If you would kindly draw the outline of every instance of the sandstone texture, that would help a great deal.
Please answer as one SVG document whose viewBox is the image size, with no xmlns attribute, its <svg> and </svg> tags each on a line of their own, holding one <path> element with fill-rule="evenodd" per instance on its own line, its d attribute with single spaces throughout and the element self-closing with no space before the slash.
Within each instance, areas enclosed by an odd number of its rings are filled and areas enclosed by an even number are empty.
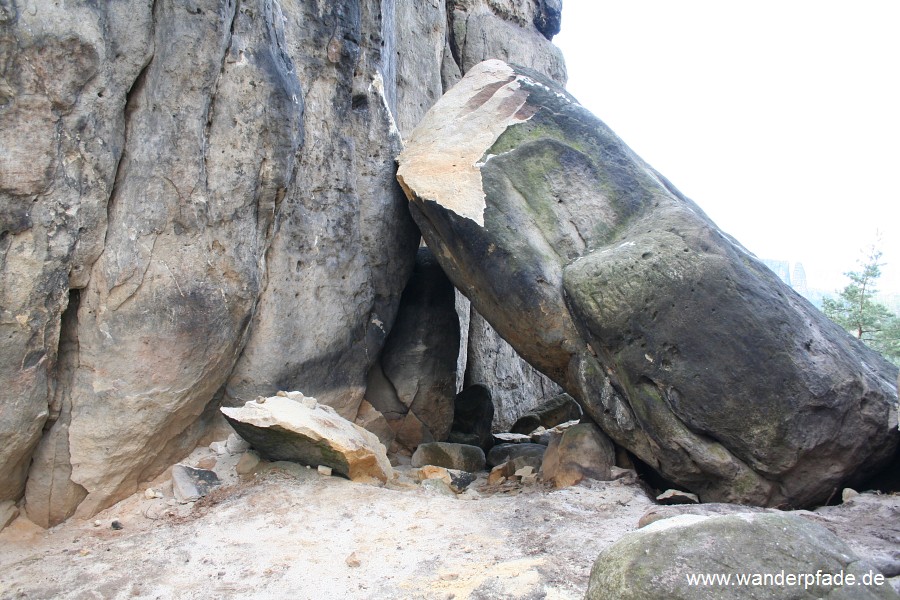
<svg viewBox="0 0 900 600">
<path fill-rule="evenodd" d="M 447 469 L 472 473 L 484 470 L 485 466 L 485 455 L 481 448 L 472 445 L 441 442 L 434 442 L 420 445 L 412 456 L 411 463 L 413 467 L 423 467 L 429 465 L 440 467 Z"/>
<path fill-rule="evenodd" d="M 900 436 L 897 426 L 897 368 L 847 334 L 791 289 L 714 223 L 550 78 L 492 59 L 476 66 L 431 109 L 408 139 L 397 172 L 423 236 L 453 283 L 518 354 L 564 388 L 616 443 L 668 479 L 708 500 L 776 506 L 803 506 L 825 501 L 835 490 L 879 472 L 893 456 Z"/>
<path fill-rule="evenodd" d="M 593 423 L 583 423 L 569 428 L 560 435 L 553 436 L 544 454 L 541 471 L 542 479 L 553 484 L 557 489 L 577 484 L 586 478 L 600 480 L 611 480 L 611 469 L 615 464 L 615 451 L 612 441 Z"/>
<path fill-rule="evenodd" d="M 313 467 L 325 466 L 352 480 L 366 483 L 385 482 L 391 479 L 393 472 L 384 447 L 374 434 L 344 419 L 330 406 L 318 404 L 315 399 L 294 392 L 287 395 L 267 398 L 263 402 L 251 401 L 239 408 L 223 407 L 221 411 L 232 426 L 261 455 L 273 461 L 290 461 Z"/>
<path fill-rule="evenodd" d="M 33 522 L 49 527 L 76 513 L 86 517 L 128 495 L 187 454 L 209 430 L 219 404 L 235 406 L 282 389 L 303 389 L 347 418 L 371 425 L 389 442 L 385 416 L 364 401 L 368 374 L 380 357 L 412 269 L 419 237 L 394 174 L 402 139 L 443 92 L 481 57 L 515 58 L 563 81 L 565 66 L 549 39 L 558 28 L 559 3 L 409 1 L 219 0 L 124 0 L 68 4 L 36 0 L 0 2 L 0 333 L 0 499 L 22 503 Z"/>
<path fill-rule="evenodd" d="M 735 515 L 715 517 L 684 515 L 663 520 L 628 534 L 599 555 L 592 570 L 586 600 L 649 600 L 702 598 L 717 599 L 772 598 L 883 599 L 900 597 L 889 584 L 863 585 L 865 575 L 872 577 L 873 568 L 860 558 L 843 542 L 825 528 L 788 514 L 740 513 Z M 845 578 L 839 583 L 820 580 L 797 584 L 691 585 L 687 575 L 702 574 L 742 575 L 747 574 L 812 574 L 813 579 L 817 572 L 830 575 L 853 576 L 856 585 L 846 585 Z"/>
<path fill-rule="evenodd" d="M 800 510 L 790 513 L 825 527 L 848 545 L 852 551 L 868 562 L 886 577 L 893 578 L 900 576 L 900 496 L 874 493 L 861 493 L 838 505 L 820 507 L 813 511 Z M 640 528 L 660 520 L 686 514 L 708 516 L 719 516 L 750 512 L 764 512 L 777 513 L 777 509 L 765 509 L 741 505 L 713 503 L 655 507 L 646 512 L 637 523 Z"/>
</svg>

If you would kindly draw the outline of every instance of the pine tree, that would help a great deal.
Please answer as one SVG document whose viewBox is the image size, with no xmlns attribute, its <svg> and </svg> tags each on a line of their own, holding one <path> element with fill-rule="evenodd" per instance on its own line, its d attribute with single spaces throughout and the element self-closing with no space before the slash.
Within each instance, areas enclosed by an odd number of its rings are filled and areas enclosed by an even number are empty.
<svg viewBox="0 0 900 600">
<path fill-rule="evenodd" d="M 900 364 L 900 319 L 874 298 L 878 291 L 876 286 L 884 263 L 880 262 L 882 254 L 874 245 L 864 260 L 859 261 L 861 270 L 844 273 L 851 281 L 838 295 L 836 299 L 826 297 L 823 301 L 823 310 L 827 316 L 868 345 L 896 364 Z"/>
</svg>

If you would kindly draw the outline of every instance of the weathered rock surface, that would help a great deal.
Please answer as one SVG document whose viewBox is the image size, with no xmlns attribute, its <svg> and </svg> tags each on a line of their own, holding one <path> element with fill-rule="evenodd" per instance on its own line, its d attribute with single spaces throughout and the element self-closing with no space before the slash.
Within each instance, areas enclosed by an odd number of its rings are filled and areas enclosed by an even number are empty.
<svg viewBox="0 0 900 600">
<path fill-rule="evenodd" d="M 465 387 L 480 384 L 490 389 L 494 410 L 492 428 L 494 432 L 509 431 L 511 426 L 517 419 L 543 402 L 561 392 L 561 388 L 522 359 L 516 352 L 478 312 L 471 308 L 467 344 L 467 357 L 465 375 Z"/>
<path fill-rule="evenodd" d="M 673 489 L 669 489 L 656 496 L 656 501 L 663 505 L 680 505 L 699 504 L 699 498 L 694 494 Z"/>
<path fill-rule="evenodd" d="M 814 511 L 801 510 L 789 513 L 827 528 L 850 547 L 853 552 L 870 563 L 886 577 L 900 577 L 900 497 L 895 495 L 863 493 L 840 505 L 820 507 Z M 682 515 L 722 516 L 748 512 L 763 512 L 778 513 L 777 509 L 765 509 L 729 504 L 710 503 L 697 505 L 660 506 L 652 508 L 641 517 L 638 526 L 643 527 L 660 520 Z"/>
<path fill-rule="evenodd" d="M 313 467 L 323 465 L 354 481 L 373 483 L 389 481 L 393 472 L 386 455 L 386 450 L 374 434 L 344 419 L 330 406 L 318 404 L 315 399 L 295 392 L 267 398 L 263 402 L 251 401 L 239 408 L 224 407 L 220 409 L 232 427 L 262 455 L 273 461 L 290 461 Z"/>
<path fill-rule="evenodd" d="M 181 503 L 193 502 L 207 495 L 212 488 L 217 486 L 221 483 L 215 472 L 207 469 L 199 469 L 180 464 L 172 467 L 172 483 L 174 498 Z"/>
<path fill-rule="evenodd" d="M 429 465 L 441 467 L 448 469 L 472 473 L 484 470 L 485 466 L 485 454 L 479 447 L 470 445 L 442 442 L 433 442 L 420 445 L 412 455 L 411 463 L 412 467 L 423 467 Z"/>
<path fill-rule="evenodd" d="M 487 466 L 494 467 L 515 459 L 519 457 L 533 457 L 542 458 L 547 450 L 547 446 L 530 443 L 518 443 L 514 444 L 501 444 L 493 447 L 487 455 Z"/>
<path fill-rule="evenodd" d="M 455 307 L 456 291 L 428 248 L 419 248 L 413 274 L 402 296 L 396 322 L 386 341 L 380 362 L 373 367 L 365 397 L 372 406 L 384 415 L 395 434 L 394 441 L 412 452 L 421 443 L 447 440 L 453 422 L 457 375 L 456 371 L 460 340 L 460 327 Z"/>
<path fill-rule="evenodd" d="M 418 480 L 423 481 L 431 479 L 438 479 L 442 481 L 455 493 L 459 494 L 465 491 L 468 486 L 474 482 L 477 477 L 474 473 L 452 469 L 431 465 L 425 465 L 418 470 L 417 474 Z"/>
<path fill-rule="evenodd" d="M 592 570 L 586 600 L 647 600 L 702 597 L 712 599 L 775 598 L 883 599 L 899 597 L 889 584 L 862 586 L 864 576 L 871 576 L 872 566 L 863 561 L 845 544 L 825 528 L 786 514 L 741 513 L 733 516 L 711 517 L 685 515 L 663 520 L 628 534 L 599 555 Z M 762 583 L 743 585 L 691 585 L 687 576 L 697 574 L 730 574 L 733 580 L 744 574 L 810 574 L 813 580 L 790 584 Z M 827 575 L 852 575 L 857 585 L 847 586 L 845 578 L 838 584 L 815 579 L 817 571 Z"/>
<path fill-rule="evenodd" d="M 566 429 L 562 434 L 552 438 L 545 452 L 540 476 L 545 480 L 552 483 L 557 489 L 576 484 L 586 478 L 605 481 L 611 479 L 611 469 L 615 464 L 615 447 L 609 439 L 596 425 L 589 423 L 582 423 Z"/>
<path fill-rule="evenodd" d="M 896 368 L 841 330 L 711 222 L 697 206 L 639 158 L 605 126 L 550 80 L 494 60 L 477 65 L 431 109 L 410 137 L 400 159 L 399 179 L 407 194 L 413 216 L 451 280 L 522 357 L 566 389 L 615 442 L 676 483 L 698 494 L 702 500 L 800 506 L 824 501 L 833 491 L 882 469 L 898 447 Z"/>
<path fill-rule="evenodd" d="M 530 434 L 540 427 L 551 429 L 563 423 L 579 419 L 582 414 L 581 408 L 570 395 L 563 393 L 546 400 L 517 419 L 509 431 L 515 433 Z"/>
<path fill-rule="evenodd" d="M 451 27 L 450 44 L 453 55 L 463 74 L 479 63 L 491 57 L 517 64 L 528 65 L 562 85 L 566 82 L 567 75 L 561 51 L 548 41 L 558 30 L 560 1 L 519 2 L 513 0 L 448 0 Z"/>
<path fill-rule="evenodd" d="M 419 236 L 394 178 L 401 137 L 479 55 L 513 56 L 562 74 L 559 52 L 545 40 L 555 31 L 559 2 L 524 4 L 494 1 L 452 9 L 444 2 L 201 0 L 191 3 L 139 0 L 66 4 L 39 0 L 0 4 L 0 336 L 0 500 L 18 500 L 27 491 L 26 511 L 36 523 L 53 526 L 78 510 L 85 517 L 111 504 L 189 453 L 208 428 L 220 400 L 229 406 L 282 389 L 305 389 L 342 414 L 384 431 L 385 420 L 363 403 L 368 374 L 392 328 L 401 292 L 409 276 Z M 457 45 L 454 33 L 479 35 Z"/>
<path fill-rule="evenodd" d="M 463 389 L 456 397 L 454 403 L 454 414 L 451 432 L 451 440 L 462 442 L 478 446 L 487 452 L 493 444 L 491 429 L 494 412 L 491 392 L 485 385 L 476 384 Z"/>
</svg>

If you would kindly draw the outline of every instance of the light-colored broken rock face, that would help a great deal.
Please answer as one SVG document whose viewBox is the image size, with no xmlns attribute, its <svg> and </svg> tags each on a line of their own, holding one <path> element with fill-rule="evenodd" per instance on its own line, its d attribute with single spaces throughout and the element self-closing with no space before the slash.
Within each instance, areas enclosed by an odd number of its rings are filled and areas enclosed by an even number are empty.
<svg viewBox="0 0 900 600">
<path fill-rule="evenodd" d="M 414 189 L 419 197 L 434 201 L 457 214 L 484 226 L 485 197 L 480 170 L 482 157 L 504 131 L 511 125 L 526 121 L 530 115 L 528 109 L 522 110 L 528 95 L 520 86 L 518 76 L 506 63 L 498 60 L 488 60 L 473 67 L 464 79 L 443 96 L 441 103 L 446 112 L 428 112 L 401 152 L 398 179 L 405 190 Z M 452 120 L 445 117 L 448 113 L 456 115 Z"/>
<path fill-rule="evenodd" d="M 235 430 L 259 452 L 273 461 L 284 460 L 296 462 L 313 467 L 323 465 L 354 481 L 369 483 L 385 482 L 392 478 L 392 470 L 383 445 L 374 434 L 344 419 L 332 408 L 296 392 L 290 392 L 291 397 L 277 396 L 266 398 L 263 402 L 250 401 L 240 408 L 222 407 L 221 411 Z"/>
</svg>

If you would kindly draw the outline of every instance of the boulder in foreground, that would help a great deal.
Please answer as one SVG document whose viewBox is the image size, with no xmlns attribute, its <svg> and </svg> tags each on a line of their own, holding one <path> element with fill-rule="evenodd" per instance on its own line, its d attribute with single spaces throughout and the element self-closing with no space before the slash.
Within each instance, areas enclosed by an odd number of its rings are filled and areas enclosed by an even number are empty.
<svg viewBox="0 0 900 600">
<path fill-rule="evenodd" d="M 735 515 L 715 517 L 684 515 L 660 521 L 628 534 L 600 554 L 592 568 L 586 600 L 661 600 L 697 598 L 738 600 L 755 598 L 782 599 L 826 598 L 831 599 L 895 599 L 900 597 L 877 570 L 854 554 L 846 544 L 825 528 L 795 516 L 769 513 L 741 513 Z M 707 575 L 721 577 L 713 582 L 698 578 Z M 722 577 L 730 578 L 731 584 L 722 584 Z M 745 576 L 750 577 L 742 585 L 738 582 Z"/>
<path fill-rule="evenodd" d="M 220 409 L 232 427 L 262 455 L 273 461 L 291 461 L 314 467 L 321 465 L 331 467 L 334 472 L 355 481 L 371 483 L 389 481 L 393 473 L 384 447 L 375 435 L 341 417 L 335 410 L 297 392 L 290 392 L 283 395 L 247 402 L 243 407 L 233 408 L 224 407 Z"/>
</svg>

